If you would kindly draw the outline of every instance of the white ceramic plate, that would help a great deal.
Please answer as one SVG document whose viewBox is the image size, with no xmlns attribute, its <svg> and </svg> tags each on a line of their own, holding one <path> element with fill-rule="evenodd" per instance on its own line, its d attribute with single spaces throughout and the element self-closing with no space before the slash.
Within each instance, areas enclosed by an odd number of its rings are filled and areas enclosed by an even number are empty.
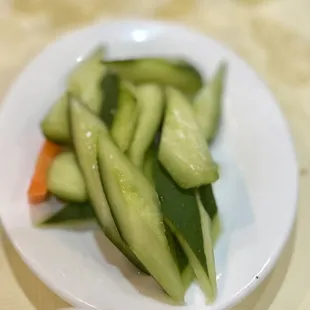
<svg viewBox="0 0 310 310">
<path fill-rule="evenodd" d="M 290 135 L 277 103 L 268 89 L 250 67 L 229 49 L 209 38 L 181 26 L 160 22 L 131 20 L 100 24 L 70 33 L 48 47 L 26 67 L 8 93 L 0 113 L 0 214 L 7 233 L 25 261 L 46 284 L 66 300 L 77 306 L 113 310 L 128 310 L 209 309 L 216 310 L 228 308 L 250 293 L 267 274 L 275 263 L 290 233 L 296 210 L 297 186 L 297 165 Z M 99 230 L 89 231 L 42 230 L 31 227 L 26 191 L 43 138 L 38 124 L 48 109 L 64 89 L 67 74 L 75 65 L 77 59 L 84 56 L 99 43 L 109 44 L 109 56 L 115 57 L 160 56 L 183 56 L 196 64 L 206 78 L 213 73 L 220 60 L 225 60 L 230 64 L 224 102 L 221 130 L 212 151 L 221 168 L 221 179 L 214 186 L 224 229 L 215 251 L 219 292 L 218 298 L 212 306 L 203 306 L 203 298 L 197 286 L 192 286 L 186 297 L 187 306 L 174 308 L 149 277 L 138 275 L 134 269 L 105 238 Z"/>
</svg>

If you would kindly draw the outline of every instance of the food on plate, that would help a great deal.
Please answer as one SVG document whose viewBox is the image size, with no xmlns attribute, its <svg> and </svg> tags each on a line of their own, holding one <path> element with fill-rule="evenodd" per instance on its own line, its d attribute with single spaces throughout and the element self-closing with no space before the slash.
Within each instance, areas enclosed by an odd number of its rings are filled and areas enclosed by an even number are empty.
<svg viewBox="0 0 310 310">
<path fill-rule="evenodd" d="M 212 289 L 209 276 L 210 274 L 209 270 L 214 268 L 214 262 L 209 265 L 207 258 L 207 252 L 211 250 L 213 256 L 213 251 L 212 240 L 210 243 L 210 231 L 209 222 L 203 223 L 198 204 L 196 200 L 195 190 L 191 189 L 185 190 L 177 186 L 168 173 L 157 161 L 154 168 L 155 180 L 155 187 L 160 198 L 164 220 L 167 225 L 175 235 L 180 244 L 187 256 L 202 290 L 210 300 L 214 300 L 214 293 Z M 207 227 L 202 225 L 207 223 Z M 207 243 L 205 250 L 205 243 Z"/>
<path fill-rule="evenodd" d="M 210 81 L 205 82 L 197 69 L 187 61 L 179 59 L 149 58 L 114 60 L 104 60 L 104 47 L 98 47 L 68 75 L 67 88 L 62 96 L 50 109 L 40 125 L 46 141 L 38 157 L 36 168 L 28 190 L 28 200 L 39 215 L 35 224 L 39 227 L 76 227 L 87 222 L 97 222 L 105 235 L 138 269 L 153 277 L 166 293 L 176 302 L 182 303 L 187 289 L 194 280 L 199 284 L 208 302 L 214 301 L 217 293 L 216 272 L 214 257 L 214 250 L 219 224 L 219 212 L 211 185 L 219 178 L 218 168 L 211 154 L 209 143 L 215 138 L 219 126 L 226 68 L 222 63 Z"/>
<path fill-rule="evenodd" d="M 176 183 L 181 187 L 185 189 L 198 187 L 205 184 L 209 184 L 215 182 L 218 178 L 218 169 L 210 154 L 207 142 L 200 127 L 199 128 L 193 108 L 182 92 L 170 87 L 166 89 L 166 106 L 164 119 L 159 148 L 159 152 L 158 156 L 161 163 L 170 174 Z"/>
<path fill-rule="evenodd" d="M 99 138 L 98 153 L 101 179 L 111 210 L 123 239 L 137 257 L 154 278 L 171 297 L 178 302 L 184 300 L 184 288 L 179 270 L 170 250 L 166 236 L 159 199 L 155 189 L 147 180 L 145 176 L 138 170 L 130 160 L 115 144 L 107 134 L 101 134 Z"/>
<path fill-rule="evenodd" d="M 195 94 L 202 86 L 202 79 L 201 75 L 197 69 L 187 61 L 176 59 L 152 58 L 138 58 L 136 59 L 131 59 L 108 61 L 103 61 L 107 68 L 119 74 L 121 78 L 133 81 L 134 83 L 139 84 L 155 83 L 159 85 L 169 85 L 182 90 L 189 95 Z"/>
<path fill-rule="evenodd" d="M 80 100 L 96 114 L 100 114 L 104 100 L 104 93 L 102 89 L 102 82 L 107 72 L 106 68 L 101 65 L 100 61 L 104 54 L 104 49 L 100 47 L 92 52 L 87 58 L 78 63 L 76 68 L 71 72 L 68 78 L 67 90 L 51 108 L 43 120 L 41 124 L 42 131 L 46 138 L 60 144 L 69 144 L 71 141 L 71 132 L 69 118 L 69 98 L 70 93 Z"/>
<path fill-rule="evenodd" d="M 123 82 L 120 86 L 116 112 L 114 116 L 111 128 L 111 133 L 112 137 L 119 148 L 123 152 L 127 151 L 133 139 L 136 127 L 139 114 L 139 110 L 135 86 L 128 82 Z"/>
<path fill-rule="evenodd" d="M 130 146 L 128 151 L 128 155 L 131 161 L 138 167 L 142 167 L 144 163 L 144 158 L 147 151 L 151 145 L 160 126 L 164 109 L 164 96 L 161 87 L 155 84 L 144 84 L 137 87 L 137 97 L 139 112 L 139 116 L 137 122 L 137 126 L 134 135 L 133 140 Z"/>
<path fill-rule="evenodd" d="M 74 227 L 79 227 L 80 224 L 85 224 L 89 222 L 95 222 L 95 215 L 92 207 L 89 202 L 81 203 L 77 203 L 71 202 L 66 204 L 55 207 L 49 208 L 47 206 L 45 214 L 43 213 L 39 219 L 37 219 L 37 224 L 43 227 L 56 227 L 58 226 L 63 227 L 64 225 L 67 227 L 71 226 Z"/>
<path fill-rule="evenodd" d="M 47 184 L 47 188 L 50 193 L 54 195 L 60 199 L 67 201 L 80 203 L 88 201 L 88 195 L 84 178 L 77 162 L 76 156 L 73 152 L 65 151 L 56 156 L 48 171 Z"/>
<path fill-rule="evenodd" d="M 214 76 L 206 85 L 201 88 L 195 97 L 193 101 L 193 106 L 194 110 L 197 120 L 197 122 L 201 128 L 206 140 L 210 142 L 216 134 L 220 122 L 221 108 L 221 103 L 223 90 L 226 71 L 227 67 L 225 63 L 221 63 Z"/>
<path fill-rule="evenodd" d="M 72 134 L 77 158 L 83 174 L 90 200 L 92 204 L 93 210 L 96 215 L 99 224 L 106 236 L 135 266 L 144 271 L 145 269 L 127 245 L 122 239 L 113 217 L 101 183 L 97 157 L 98 157 L 97 145 L 99 134 L 108 134 L 105 124 L 90 111 L 87 106 L 83 105 L 76 100 L 72 100 L 70 104 L 71 110 L 71 114 Z"/>
<path fill-rule="evenodd" d="M 48 170 L 52 163 L 54 158 L 60 153 L 61 147 L 47 140 L 46 140 L 43 145 L 38 156 L 36 164 L 34 173 L 31 180 L 28 190 L 28 202 L 32 204 L 36 204 L 42 202 L 46 200 L 48 196 L 47 181 L 47 176 Z"/>
</svg>

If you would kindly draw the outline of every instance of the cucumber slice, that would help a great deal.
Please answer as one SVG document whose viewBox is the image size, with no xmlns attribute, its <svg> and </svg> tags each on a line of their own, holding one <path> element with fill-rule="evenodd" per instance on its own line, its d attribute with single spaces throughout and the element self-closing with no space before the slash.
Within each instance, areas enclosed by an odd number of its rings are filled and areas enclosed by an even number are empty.
<svg viewBox="0 0 310 310">
<path fill-rule="evenodd" d="M 81 172 L 76 159 L 75 155 L 71 152 L 65 152 L 58 155 L 54 160 L 48 172 L 47 181 L 47 185 L 48 191 L 55 195 L 57 197 L 65 201 L 76 202 L 84 202 L 88 200 L 88 196 L 84 178 Z"/>
<path fill-rule="evenodd" d="M 187 290 L 193 282 L 195 278 L 195 274 L 193 269 L 191 265 L 188 263 L 186 267 L 184 269 L 181 276 L 182 277 L 182 281 L 184 285 L 184 286 Z"/>
<path fill-rule="evenodd" d="M 149 83 L 154 83 L 164 85 L 171 85 L 191 95 L 196 93 L 202 87 L 202 78 L 197 69 L 187 62 L 183 60 L 173 60 L 157 58 L 141 58 L 139 59 L 134 59 L 111 61 L 105 61 L 104 63 L 108 68 L 113 70 L 119 74 L 122 78 L 133 81 L 133 82 L 138 84 Z"/>
<path fill-rule="evenodd" d="M 195 193 L 200 215 L 201 221 L 201 225 L 204 238 L 204 250 L 206 257 L 208 274 L 213 291 L 213 292 L 216 297 L 217 293 L 216 270 L 215 265 L 214 253 L 213 249 L 212 230 L 212 223 L 210 218 L 204 206 L 201 201 L 200 194 L 199 196 L 199 191 L 196 189 Z"/>
<path fill-rule="evenodd" d="M 180 91 L 169 87 L 166 91 L 167 99 L 167 104 L 159 149 L 159 160 L 167 170 L 178 185 L 183 188 L 192 188 L 207 184 L 214 182 L 219 178 L 217 168 L 211 157 L 208 146 L 196 121 L 194 111 L 185 97 Z"/>
<path fill-rule="evenodd" d="M 190 265 L 187 257 L 178 241 L 170 229 L 167 225 L 165 225 L 166 233 L 166 235 L 170 249 L 175 261 L 176 261 L 180 271 L 183 284 L 186 290 L 188 288 L 194 279 L 195 275 L 191 266 Z"/>
<path fill-rule="evenodd" d="M 82 224 L 90 222 L 96 221 L 95 215 L 91 206 L 88 202 L 82 204 L 70 203 L 65 205 L 58 211 L 49 215 L 39 226 L 59 226 L 66 227 L 71 226 L 77 227 Z"/>
<path fill-rule="evenodd" d="M 103 48 L 98 48 L 87 58 L 79 64 L 70 74 L 69 79 L 68 92 L 76 96 L 94 112 L 98 114 L 101 112 L 104 96 L 102 85 L 102 80 L 104 79 L 107 72 L 106 68 L 100 63 L 104 53 Z M 71 141 L 71 135 L 69 119 L 69 98 L 68 93 L 65 93 L 51 108 L 41 123 L 41 128 L 46 138 L 56 143 L 63 144 L 69 144 Z"/>
<path fill-rule="evenodd" d="M 136 91 L 138 100 L 139 114 L 138 123 L 135 132 L 133 140 L 128 151 L 128 155 L 131 161 L 138 167 L 142 167 L 144 163 L 144 158 L 145 154 L 149 148 L 153 141 L 157 131 L 159 129 L 164 109 L 164 102 L 162 89 L 158 85 L 152 84 L 147 84 L 137 87 Z"/>
<path fill-rule="evenodd" d="M 134 93 L 135 90 L 133 85 L 124 81 L 121 85 L 120 91 L 117 108 L 117 111 L 114 117 L 111 130 L 111 134 L 115 142 L 122 152 L 126 152 L 132 140 L 137 123 L 138 115 L 138 110 L 137 99 Z"/>
<path fill-rule="evenodd" d="M 86 183 L 88 194 L 98 221 L 103 231 L 107 237 L 132 263 L 140 269 L 145 271 L 144 267 L 126 245 L 123 241 L 118 231 L 105 195 L 102 187 L 97 160 L 97 144 L 98 134 L 101 133 L 107 134 L 107 130 L 103 122 L 90 112 L 88 108 L 81 104 L 76 100 L 72 100 L 71 105 L 71 119 L 73 140 L 78 161 Z"/>
<path fill-rule="evenodd" d="M 117 147 L 106 134 L 101 134 L 99 138 L 99 163 L 101 174 L 102 182 L 110 204 L 112 212 L 123 238 L 133 252 L 137 256 L 153 277 L 174 301 L 184 301 L 184 289 L 180 274 L 177 266 L 170 251 L 165 232 L 159 201 L 155 190 L 144 176 L 128 159 Z"/>
<path fill-rule="evenodd" d="M 221 110 L 221 103 L 224 84 L 227 69 L 227 65 L 223 62 L 219 67 L 217 71 L 211 81 L 199 91 L 194 100 L 193 105 L 197 121 L 207 141 L 211 141 L 215 136 L 219 126 Z"/>
<path fill-rule="evenodd" d="M 104 55 L 104 47 L 99 47 L 94 51 L 73 70 L 68 79 L 68 91 L 71 93 L 89 107 L 89 109 L 95 113 L 95 114 L 99 114 L 101 111 L 104 99 L 104 93 L 102 89 L 102 82 L 107 73 L 107 68 L 102 65 L 101 61 Z"/>
<path fill-rule="evenodd" d="M 166 234 L 171 251 L 175 260 L 178 264 L 182 279 L 185 289 L 187 289 L 193 281 L 195 277 L 193 270 L 188 261 L 187 257 L 179 243 L 172 233 L 168 226 L 166 224 Z M 154 182 L 154 168 L 156 160 L 156 154 L 155 149 L 152 145 L 146 154 L 144 166 L 143 170 L 144 174 L 151 184 L 155 185 Z"/>
<path fill-rule="evenodd" d="M 215 244 L 221 233 L 222 228 L 220 219 L 218 211 L 218 207 L 214 196 L 212 187 L 211 185 L 207 185 L 199 188 L 199 195 L 203 206 L 208 214 L 208 215 L 212 222 L 212 230 L 211 232 L 212 236 L 213 244 Z"/>
<path fill-rule="evenodd" d="M 71 136 L 70 128 L 68 120 L 69 115 L 68 94 L 64 93 L 60 98 L 51 108 L 41 123 L 41 129 L 43 133 L 47 139 L 54 142 L 58 144 L 66 144 L 70 142 Z"/>
<path fill-rule="evenodd" d="M 209 278 L 207 262 L 207 258 L 204 249 L 205 238 L 209 238 L 204 234 L 208 232 L 203 229 L 201 219 L 199 208 L 196 199 L 194 190 L 183 190 L 177 186 L 169 175 L 157 161 L 154 169 L 156 189 L 162 203 L 162 210 L 165 222 L 174 234 L 182 247 L 187 256 L 191 266 L 195 273 L 197 279 L 204 293 L 210 300 L 214 300 L 214 293 Z"/>
</svg>

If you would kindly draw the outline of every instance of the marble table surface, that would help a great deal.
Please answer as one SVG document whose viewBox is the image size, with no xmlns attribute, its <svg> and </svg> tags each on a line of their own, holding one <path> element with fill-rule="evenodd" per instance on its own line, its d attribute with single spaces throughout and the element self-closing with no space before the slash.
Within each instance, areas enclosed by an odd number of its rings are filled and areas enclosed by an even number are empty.
<svg viewBox="0 0 310 310">
<path fill-rule="evenodd" d="M 300 169 L 300 192 L 298 217 L 291 237 L 274 271 L 256 291 L 233 310 L 310 310 L 310 249 L 309 245 L 310 233 L 310 139 L 308 140 L 310 125 L 310 0 L 142 0 L 0 0 L 0 100 L 4 96 L 7 89 L 28 61 L 46 45 L 68 30 L 101 20 L 106 20 L 117 17 L 138 17 L 171 20 L 192 26 L 213 37 L 224 42 L 249 62 L 266 81 L 276 96 L 288 121 L 294 138 Z M 32 309 L 51 310 L 65 308 L 69 306 L 52 292 L 27 268 L 11 245 L 4 231 L 0 229 L 0 310 L 28 310 Z"/>
</svg>

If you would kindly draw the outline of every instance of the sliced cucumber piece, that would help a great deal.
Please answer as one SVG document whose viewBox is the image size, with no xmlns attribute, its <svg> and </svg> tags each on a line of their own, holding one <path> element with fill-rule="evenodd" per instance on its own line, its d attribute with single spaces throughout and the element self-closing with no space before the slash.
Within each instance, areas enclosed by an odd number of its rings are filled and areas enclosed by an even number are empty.
<svg viewBox="0 0 310 310">
<path fill-rule="evenodd" d="M 179 268 L 181 275 L 182 281 L 184 285 L 185 289 L 187 289 L 195 278 L 195 275 L 191 266 L 190 265 L 187 257 L 178 241 L 170 229 L 167 225 L 165 225 L 166 233 L 166 235 L 171 252 Z"/>
<path fill-rule="evenodd" d="M 219 177 L 217 168 L 211 157 L 208 146 L 196 121 L 194 111 L 185 97 L 180 91 L 169 87 L 166 91 L 167 99 L 167 104 L 162 131 L 161 139 L 159 149 L 159 160 L 167 170 L 178 185 L 183 188 L 192 188 L 211 183 L 216 181 Z"/>
<path fill-rule="evenodd" d="M 221 106 L 222 96 L 227 67 L 225 63 L 222 63 L 219 67 L 213 78 L 199 91 L 194 100 L 193 106 L 198 123 L 207 141 L 211 141 L 215 136 L 219 126 L 221 110 Z"/>
<path fill-rule="evenodd" d="M 65 152 L 58 155 L 54 160 L 48 172 L 47 181 L 47 185 L 48 191 L 55 195 L 57 197 L 65 201 L 76 202 L 84 202 L 88 200 L 88 196 L 85 182 L 77 161 L 75 155 L 71 152 Z"/>
<path fill-rule="evenodd" d="M 72 100 L 71 105 L 71 119 L 73 140 L 78 161 L 86 183 L 88 194 L 98 221 L 104 233 L 117 248 L 136 266 L 140 269 L 145 271 L 144 267 L 126 245 L 123 241 L 119 233 L 114 220 L 101 183 L 97 160 L 97 141 L 99 133 L 107 134 L 107 129 L 102 121 L 90 112 L 88 108 L 84 106 L 75 100 Z"/>
<path fill-rule="evenodd" d="M 65 144 L 69 143 L 71 134 L 70 132 L 70 128 L 68 120 L 69 115 L 68 94 L 64 93 L 60 98 L 51 108 L 41 123 L 41 129 L 46 138 L 49 140 L 59 144 Z"/>
<path fill-rule="evenodd" d="M 128 159 L 117 147 L 106 134 L 101 134 L 99 138 L 99 163 L 101 174 L 102 182 L 110 204 L 112 212 L 123 238 L 133 252 L 137 256 L 153 277 L 170 296 L 176 301 L 184 301 L 184 289 L 180 274 L 177 266 L 170 251 L 164 228 L 162 215 L 160 209 L 160 204 L 155 190 L 144 176 Z"/>
<path fill-rule="evenodd" d="M 196 199 L 194 190 L 183 190 L 176 185 L 172 179 L 159 163 L 157 163 L 154 169 L 156 189 L 162 204 L 162 210 L 165 222 L 167 224 L 178 240 L 187 256 L 191 266 L 202 289 L 205 294 L 210 300 L 214 300 L 214 293 L 209 279 L 207 262 L 207 258 L 204 249 L 204 240 L 209 237 L 205 235 L 206 231 L 203 229 L 198 205 Z"/>
<path fill-rule="evenodd" d="M 105 61 L 104 63 L 108 68 L 113 70 L 118 73 L 121 77 L 138 84 L 149 83 L 154 83 L 164 85 L 171 85 L 189 94 L 194 94 L 202 87 L 202 78 L 197 69 L 187 62 L 183 60 L 173 60 L 157 58 L 141 58 L 139 59 L 135 59 L 111 61 Z"/>
<path fill-rule="evenodd" d="M 91 53 L 86 59 L 79 63 L 77 67 L 73 71 L 70 75 L 68 79 L 68 91 L 71 93 L 89 107 L 90 110 L 97 114 L 99 114 L 101 111 L 104 99 L 104 93 L 102 87 L 102 82 L 107 73 L 107 68 L 100 62 L 103 58 L 104 54 L 104 48 L 100 47 Z"/>
<path fill-rule="evenodd" d="M 69 74 L 68 92 L 76 96 L 94 112 L 98 114 L 101 112 L 103 104 L 104 96 L 102 85 L 102 80 L 106 77 L 107 70 L 100 62 L 102 59 L 104 52 L 103 48 L 98 48 L 90 54 L 90 56 L 78 64 L 76 68 Z M 69 119 L 69 96 L 67 91 L 51 108 L 41 123 L 41 128 L 46 138 L 56 143 L 63 144 L 69 144 L 71 141 L 71 135 Z"/>
<path fill-rule="evenodd" d="M 193 269 L 191 265 L 191 264 L 188 263 L 186 267 L 184 269 L 181 276 L 182 276 L 182 281 L 184 285 L 184 286 L 187 290 L 191 285 L 193 282 L 195 278 L 195 274 Z"/>
<path fill-rule="evenodd" d="M 222 230 L 220 218 L 218 212 L 218 208 L 214 195 L 213 190 L 211 185 L 207 185 L 199 188 L 199 195 L 203 206 L 208 214 L 208 215 L 212 222 L 212 232 L 211 230 L 213 243 L 215 244 Z"/>
<path fill-rule="evenodd" d="M 88 202 L 83 204 L 71 203 L 67 204 L 63 206 L 60 210 L 51 214 L 40 223 L 40 226 L 58 226 L 67 227 L 71 226 L 77 227 L 81 224 L 86 224 L 84 223 L 96 221 L 95 215 L 93 211 L 92 206 Z"/>
<path fill-rule="evenodd" d="M 204 238 L 204 250 L 206 257 L 208 274 L 213 291 L 213 292 L 216 297 L 217 293 L 216 270 L 215 266 L 214 253 L 214 252 L 212 236 L 212 223 L 210 218 L 201 201 L 200 194 L 199 196 L 199 191 L 196 189 L 195 193 L 200 215 L 201 221 L 201 225 Z"/>
<path fill-rule="evenodd" d="M 145 154 L 149 148 L 153 141 L 157 131 L 160 126 L 164 109 L 164 101 L 162 89 L 158 85 L 152 84 L 145 84 L 138 87 L 137 88 L 136 92 L 138 100 L 139 113 L 138 122 L 135 132 L 133 140 L 128 151 L 128 155 L 131 161 L 138 167 L 143 167 Z"/>
<path fill-rule="evenodd" d="M 111 134 L 115 142 L 122 152 L 126 152 L 133 138 L 138 118 L 138 108 L 137 99 L 135 94 L 135 90 L 133 85 L 127 82 L 122 82 L 121 84 L 116 113 L 114 117 L 111 130 Z"/>
</svg>

